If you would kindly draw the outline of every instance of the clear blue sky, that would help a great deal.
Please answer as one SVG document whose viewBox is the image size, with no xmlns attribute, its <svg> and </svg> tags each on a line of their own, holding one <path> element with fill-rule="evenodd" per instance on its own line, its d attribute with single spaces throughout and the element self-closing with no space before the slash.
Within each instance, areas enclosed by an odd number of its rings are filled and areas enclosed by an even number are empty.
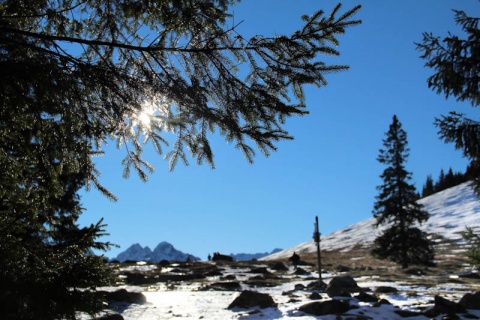
<svg viewBox="0 0 480 320">
<path fill-rule="evenodd" d="M 288 120 L 287 128 L 296 140 L 279 143 L 279 151 L 266 158 L 259 151 L 253 165 L 247 163 L 240 152 L 220 138 L 212 137 L 216 168 L 196 165 L 193 159 L 187 168 L 180 163 L 173 172 L 168 172 L 168 164 L 149 149 L 145 156 L 157 169 L 146 184 L 133 175 L 129 180 L 122 179 L 121 161 L 125 152 L 109 145 L 105 147 L 106 155 L 95 159 L 103 184 L 119 197 L 118 203 L 111 202 L 95 190 L 82 193 L 82 204 L 86 209 L 80 220 L 81 224 L 94 223 L 103 217 L 110 236 L 103 238 L 121 246 L 105 254 L 112 258 L 135 242 L 153 249 L 160 241 L 168 241 L 178 249 L 204 259 L 215 250 L 226 254 L 245 252 L 250 253 L 270 251 L 275 248 L 288 248 L 312 239 L 314 218 L 318 214 L 321 233 L 325 235 L 346 226 L 370 218 L 383 168 L 376 160 L 382 141 L 394 114 L 398 116 L 408 137 L 410 156 L 406 165 L 417 188 L 421 188 L 428 174 L 436 178 L 442 168 L 463 171 L 467 164 L 461 153 L 438 139 L 434 118 L 453 110 L 472 114 L 474 110 L 468 105 L 445 99 L 428 89 L 426 79 L 432 72 L 425 68 L 414 43 L 422 41 L 422 33 L 426 31 L 443 36 L 449 31 L 459 33 L 451 9 L 462 9 L 475 16 L 480 16 L 480 6 L 477 0 L 406 0 L 400 1 L 370 0 L 366 1 L 343 1 L 343 11 L 361 3 L 362 8 L 355 18 L 363 19 L 363 24 L 350 29 L 340 39 L 341 57 L 327 60 L 333 63 L 350 65 L 351 70 L 327 76 L 328 85 L 320 89 L 308 87 L 306 91 L 310 115 Z M 238 30 L 245 35 L 292 33 L 300 24 L 300 16 L 323 8 L 328 14 L 337 1 L 288 0 L 262 1 L 244 0 L 233 8 L 236 22 L 243 21 Z"/>
</svg>

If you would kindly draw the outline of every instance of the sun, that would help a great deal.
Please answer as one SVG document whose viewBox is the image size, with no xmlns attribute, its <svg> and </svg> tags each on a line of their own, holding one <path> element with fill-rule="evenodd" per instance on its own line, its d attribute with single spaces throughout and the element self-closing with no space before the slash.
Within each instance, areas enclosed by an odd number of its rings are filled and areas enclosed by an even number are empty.
<svg viewBox="0 0 480 320">
<path fill-rule="evenodd" d="M 138 118 L 139 122 L 142 127 L 150 127 L 152 123 L 152 117 L 154 113 L 154 111 L 149 108 L 144 108 L 140 113 L 138 116 Z"/>
<path fill-rule="evenodd" d="M 167 130 L 166 122 L 169 122 L 168 118 L 169 110 L 170 105 L 165 97 L 158 95 L 156 96 L 152 96 L 144 100 L 139 110 L 132 115 L 130 124 L 133 130 L 142 133 L 146 136 L 150 136 L 153 131 L 162 130 Z"/>
<path fill-rule="evenodd" d="M 133 120 L 134 124 L 144 131 L 148 131 L 152 126 L 153 121 L 156 110 L 152 103 L 144 103 L 141 110 L 135 115 Z"/>
</svg>

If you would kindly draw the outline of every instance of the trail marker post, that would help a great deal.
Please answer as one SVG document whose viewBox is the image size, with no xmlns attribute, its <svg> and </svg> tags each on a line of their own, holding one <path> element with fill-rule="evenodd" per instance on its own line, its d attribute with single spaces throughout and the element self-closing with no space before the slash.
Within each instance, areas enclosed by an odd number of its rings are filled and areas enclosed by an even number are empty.
<svg viewBox="0 0 480 320">
<path fill-rule="evenodd" d="M 318 224 L 318 216 L 316 216 L 315 221 L 315 227 L 313 237 L 315 244 L 316 242 L 317 250 L 317 259 L 319 278 L 319 284 L 322 284 L 322 274 L 321 270 L 322 268 L 321 261 L 320 242 L 320 234 Z"/>
</svg>

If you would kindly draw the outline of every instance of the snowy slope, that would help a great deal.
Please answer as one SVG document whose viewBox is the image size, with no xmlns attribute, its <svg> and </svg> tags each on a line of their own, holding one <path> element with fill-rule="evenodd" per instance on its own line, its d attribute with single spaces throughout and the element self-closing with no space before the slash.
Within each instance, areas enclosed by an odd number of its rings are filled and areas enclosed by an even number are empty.
<svg viewBox="0 0 480 320">
<path fill-rule="evenodd" d="M 448 239 L 461 239 L 461 232 L 465 231 L 466 226 L 473 227 L 480 226 L 480 202 L 474 193 L 470 183 L 467 182 L 419 200 L 419 203 L 423 204 L 425 210 L 429 212 L 430 216 L 429 220 L 419 227 L 423 230 L 429 233 L 437 234 Z M 321 246 L 322 250 L 342 249 L 347 250 L 359 245 L 365 247 L 369 247 L 378 234 L 385 228 L 375 228 L 376 221 L 373 217 L 352 225 L 322 237 L 321 242 Z M 285 259 L 291 256 L 295 252 L 312 252 L 316 250 L 315 243 L 311 240 L 292 248 L 281 251 L 263 258 L 262 260 L 268 260 Z"/>
</svg>

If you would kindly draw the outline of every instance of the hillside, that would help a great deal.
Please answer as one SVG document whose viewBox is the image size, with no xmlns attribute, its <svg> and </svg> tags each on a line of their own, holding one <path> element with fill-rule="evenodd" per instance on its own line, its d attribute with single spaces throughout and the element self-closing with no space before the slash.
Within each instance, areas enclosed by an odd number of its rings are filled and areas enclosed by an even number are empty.
<svg viewBox="0 0 480 320">
<path fill-rule="evenodd" d="M 446 251 L 450 251 L 450 255 L 458 250 L 463 251 L 461 232 L 465 231 L 466 226 L 472 227 L 480 226 L 480 204 L 469 183 L 462 184 L 424 198 L 419 201 L 430 214 L 429 220 L 419 227 L 435 239 L 437 252 L 443 251 L 441 256 L 445 256 Z M 345 258 L 351 260 L 353 256 L 357 256 L 361 254 L 367 254 L 375 238 L 384 228 L 374 228 L 375 220 L 373 217 L 321 237 L 321 252 L 326 255 L 330 252 L 342 253 Z M 316 247 L 314 241 L 310 240 L 299 245 L 268 256 L 261 260 L 286 260 L 295 252 L 299 253 L 304 260 L 314 260 L 316 255 Z"/>
</svg>

